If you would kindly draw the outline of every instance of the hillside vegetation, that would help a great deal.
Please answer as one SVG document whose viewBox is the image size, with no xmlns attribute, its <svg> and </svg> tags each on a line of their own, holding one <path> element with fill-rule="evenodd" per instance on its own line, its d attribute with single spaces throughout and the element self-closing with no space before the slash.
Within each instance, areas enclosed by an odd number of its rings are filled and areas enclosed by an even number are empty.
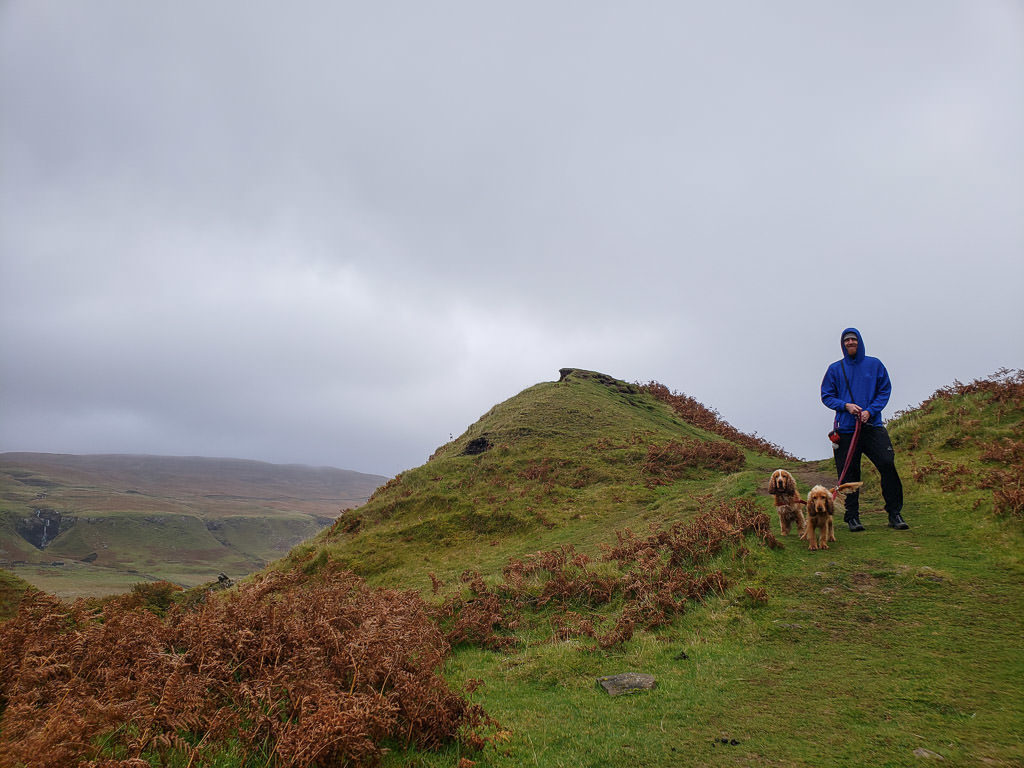
<svg viewBox="0 0 1024 768">
<path fill-rule="evenodd" d="M 582 552 L 597 553 L 599 544 L 614 541 L 614 529 L 680 521 L 698 510 L 698 496 L 707 489 L 724 499 L 740 486 L 752 491 L 779 458 L 764 455 L 692 424 L 644 387 L 627 384 L 598 373 L 573 369 L 557 382 L 539 384 L 492 408 L 459 438 L 439 448 L 425 465 L 406 471 L 377 490 L 365 506 L 341 516 L 333 526 L 311 542 L 295 549 L 280 567 L 291 567 L 311 559 L 336 562 L 377 584 L 431 588 L 430 572 L 446 582 L 470 566 L 486 574 L 499 574 L 511 553 L 525 553 L 570 543 Z"/>
<path fill-rule="evenodd" d="M 169 585 L 141 587 L 113 601 L 68 605 L 32 592 L 17 615 L 0 626 L 0 765 L 71 765 L 84 757 L 102 765 L 333 765 L 436 766 L 915 765 L 929 758 L 950 765 L 1018 765 L 1024 762 L 1022 546 L 1024 502 L 1024 373 L 1005 371 L 968 385 L 954 384 L 889 423 L 906 489 L 908 532 L 888 530 L 871 470 L 861 503 L 865 533 L 849 534 L 841 524 L 829 551 L 810 552 L 795 534 L 782 538 L 765 489 L 770 471 L 781 466 L 795 472 L 802 490 L 833 478 L 831 462 L 799 462 L 769 443 L 735 433 L 718 415 L 659 385 L 630 385 L 601 374 L 575 370 L 499 404 L 427 462 L 386 484 L 369 501 L 250 581 L 224 593 L 182 592 Z M 653 674 L 655 689 L 613 699 L 596 686 L 597 678 L 622 672 Z"/>
</svg>

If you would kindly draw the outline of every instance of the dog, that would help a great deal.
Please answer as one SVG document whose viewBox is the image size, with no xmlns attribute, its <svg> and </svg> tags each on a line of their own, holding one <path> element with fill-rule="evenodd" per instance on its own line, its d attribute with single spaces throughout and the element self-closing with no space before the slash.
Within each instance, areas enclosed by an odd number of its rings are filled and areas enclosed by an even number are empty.
<svg viewBox="0 0 1024 768">
<path fill-rule="evenodd" d="M 806 503 L 807 518 L 804 538 L 809 542 L 809 550 L 828 549 L 828 541 L 835 541 L 833 517 L 834 511 L 834 499 L 833 492 L 845 494 L 855 492 L 862 486 L 864 482 L 851 482 L 842 484 L 831 490 L 821 485 L 814 486 L 808 493 Z"/>
<path fill-rule="evenodd" d="M 804 513 L 805 500 L 801 499 L 797 490 L 795 480 L 791 473 L 783 469 L 779 469 L 772 473 L 767 491 L 774 497 L 782 534 L 788 536 L 792 523 L 797 523 L 797 529 L 800 539 L 806 538 L 806 525 Z"/>
</svg>

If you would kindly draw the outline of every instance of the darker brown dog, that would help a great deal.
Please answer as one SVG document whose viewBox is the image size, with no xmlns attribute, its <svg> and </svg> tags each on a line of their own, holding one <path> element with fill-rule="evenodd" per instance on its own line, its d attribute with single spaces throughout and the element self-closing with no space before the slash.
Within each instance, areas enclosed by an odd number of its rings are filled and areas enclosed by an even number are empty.
<svg viewBox="0 0 1024 768">
<path fill-rule="evenodd" d="M 809 550 L 828 549 L 828 541 L 835 541 L 833 517 L 834 511 L 834 502 L 833 491 L 820 485 L 816 485 L 809 491 L 806 503 L 807 516 L 805 537 L 809 542 Z M 858 490 L 864 482 L 843 483 L 834 490 L 838 493 L 846 494 Z"/>
<path fill-rule="evenodd" d="M 806 537 L 806 526 L 804 511 L 805 500 L 801 499 L 797 490 L 795 480 L 790 472 L 779 468 L 772 474 L 769 482 L 768 491 L 774 497 L 782 534 L 788 536 L 792 524 L 796 522 L 800 540 Z"/>
</svg>

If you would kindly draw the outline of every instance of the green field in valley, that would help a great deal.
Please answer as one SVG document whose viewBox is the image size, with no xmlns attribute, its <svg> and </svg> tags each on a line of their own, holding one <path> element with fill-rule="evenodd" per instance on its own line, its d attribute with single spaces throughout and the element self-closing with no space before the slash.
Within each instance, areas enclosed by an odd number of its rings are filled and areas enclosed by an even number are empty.
<svg viewBox="0 0 1024 768">
<path fill-rule="evenodd" d="M 186 588 L 218 579 L 220 572 L 238 579 L 267 565 L 332 522 L 342 509 L 360 505 L 387 478 L 335 469 L 276 465 L 238 460 L 135 456 L 78 456 L 0 453 L 0 566 L 47 592 L 66 598 L 106 595 L 124 591 L 135 583 L 169 580 Z M 42 526 L 48 521 L 44 543 Z"/>
</svg>

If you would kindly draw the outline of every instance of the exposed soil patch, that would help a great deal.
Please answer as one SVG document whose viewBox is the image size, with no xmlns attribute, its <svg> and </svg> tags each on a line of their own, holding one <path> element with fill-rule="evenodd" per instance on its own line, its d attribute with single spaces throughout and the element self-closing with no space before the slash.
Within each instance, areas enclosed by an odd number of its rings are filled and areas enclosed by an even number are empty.
<svg viewBox="0 0 1024 768">
<path fill-rule="evenodd" d="M 875 589 L 881 584 L 881 579 L 870 574 L 861 572 L 857 572 L 850 575 L 851 586 L 858 591 L 870 591 Z"/>
<path fill-rule="evenodd" d="M 463 451 L 461 455 L 476 455 L 481 454 L 491 447 L 490 441 L 485 437 L 481 437 L 471 440 Z"/>
<path fill-rule="evenodd" d="M 831 473 L 822 472 L 814 470 L 797 470 L 792 472 L 794 476 L 799 482 L 801 486 L 805 485 L 809 488 L 815 485 L 822 485 L 826 487 L 832 487 L 836 482 L 836 476 Z"/>
</svg>

